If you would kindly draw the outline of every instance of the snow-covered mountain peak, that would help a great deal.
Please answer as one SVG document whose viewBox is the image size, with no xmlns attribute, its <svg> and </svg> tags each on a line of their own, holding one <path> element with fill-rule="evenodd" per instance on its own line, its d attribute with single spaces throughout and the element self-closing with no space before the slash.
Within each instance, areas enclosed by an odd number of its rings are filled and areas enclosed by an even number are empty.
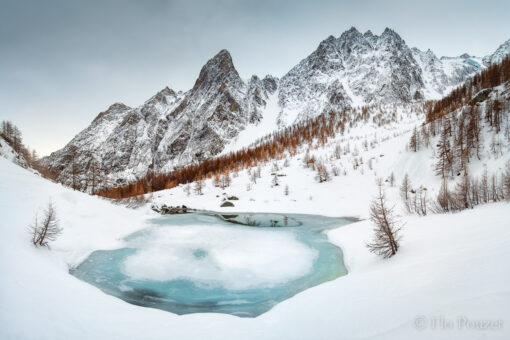
<svg viewBox="0 0 510 340">
<path fill-rule="evenodd" d="M 412 50 L 413 54 L 418 54 L 422 53 L 428 58 L 432 60 L 439 60 L 439 59 L 435 53 L 429 48 L 424 52 L 415 47 L 413 47 Z"/>
<path fill-rule="evenodd" d="M 277 89 L 279 81 L 279 79 L 278 78 L 271 75 L 266 75 L 263 79 L 262 81 L 266 90 L 271 93 L 274 93 Z"/>
<path fill-rule="evenodd" d="M 318 48 L 324 47 L 327 46 L 332 45 L 336 42 L 336 38 L 332 35 L 330 35 L 320 43 Z"/>
<path fill-rule="evenodd" d="M 204 86 L 209 86 L 215 83 L 221 83 L 229 81 L 232 82 L 243 82 L 234 66 L 231 55 L 227 50 L 223 49 L 206 63 L 201 70 L 198 78 L 193 88 L 193 92 Z"/>
<path fill-rule="evenodd" d="M 321 42 L 316 50 L 287 73 L 280 81 L 279 103 L 282 108 L 280 119 L 281 125 L 289 124 L 295 121 L 319 114 L 328 110 L 339 110 L 354 105 L 362 105 L 378 102 L 411 101 L 415 95 L 423 86 L 419 68 L 404 40 L 393 30 L 387 29 L 379 36 L 375 35 L 369 31 L 362 35 L 354 26 L 337 38 L 329 37 Z"/>
<path fill-rule="evenodd" d="M 480 59 L 467 54 L 457 57 L 437 57 L 430 49 L 424 52 L 416 48 L 410 48 L 394 30 L 387 28 L 378 36 L 367 30 L 364 34 L 353 26 L 338 37 L 330 36 L 323 40 L 312 53 L 302 60 L 280 79 L 268 75 L 263 78 L 256 76 L 242 80 L 228 50 L 221 50 L 204 64 L 192 89 L 177 93 L 168 87 L 164 88 L 139 107 L 131 108 L 118 102 L 99 115 L 92 124 L 78 135 L 63 149 L 44 160 L 62 183 L 70 184 L 71 150 L 78 149 L 78 168 L 86 174 L 91 158 L 99 160 L 106 175 L 116 186 L 146 175 L 147 171 L 164 172 L 218 155 L 240 138 L 245 146 L 249 144 L 246 136 L 260 135 L 251 133 L 240 137 L 240 132 L 246 130 L 266 129 L 268 134 L 278 127 L 285 127 L 297 121 L 313 117 L 326 112 L 338 112 L 350 107 L 366 105 L 410 102 L 418 100 L 439 98 L 477 72 L 485 67 Z M 509 49 L 510 41 L 501 46 L 494 54 L 495 59 Z"/>
<path fill-rule="evenodd" d="M 106 118 L 131 110 L 132 108 L 122 103 L 118 102 L 109 106 L 107 110 L 104 111 L 99 113 L 93 121 L 93 123 L 94 123 L 104 118 Z"/>
<path fill-rule="evenodd" d="M 398 43 L 401 44 L 405 44 L 405 42 L 401 37 L 401 36 L 394 31 L 394 30 L 387 27 L 386 27 L 380 37 L 380 40 Z"/>
<path fill-rule="evenodd" d="M 74 159 L 77 167 L 85 178 L 90 170 L 89 165 L 92 158 L 97 159 L 108 180 L 105 185 L 117 185 L 124 184 L 146 175 L 148 171 L 162 172 L 171 171 L 174 167 L 181 166 L 215 156 L 222 151 L 225 145 L 249 125 L 260 123 L 269 96 L 277 90 L 278 79 L 267 75 L 263 80 L 254 75 L 247 83 L 243 82 L 234 66 L 230 53 L 226 50 L 221 50 L 203 66 L 193 88 L 185 93 L 177 93 L 167 86 L 137 108 L 130 108 L 122 104 L 114 104 L 106 111 L 100 114 L 90 126 L 79 134 L 64 148 L 54 153 L 44 160 L 61 182 L 83 189 L 91 189 L 86 180 L 73 182 L 71 174 L 73 167 L 69 162 L 74 149 L 80 156 Z"/>
<path fill-rule="evenodd" d="M 363 34 L 365 38 L 370 37 L 374 36 L 374 35 L 371 30 L 367 30 L 367 31 Z"/>
<path fill-rule="evenodd" d="M 486 66 L 487 65 L 494 63 L 498 63 L 502 61 L 504 57 L 510 54 L 510 39 L 509 39 L 499 46 L 495 52 L 494 53 L 483 58 L 483 62 Z"/>
<path fill-rule="evenodd" d="M 429 48 L 426 52 L 416 48 L 412 48 L 413 57 L 417 62 L 421 70 L 422 77 L 424 84 L 423 93 L 425 99 L 437 99 L 447 94 L 452 89 L 483 68 L 480 59 L 465 53 L 457 57 L 449 57 L 443 56 L 439 59 Z"/>
<path fill-rule="evenodd" d="M 113 104 L 107 109 L 107 111 L 118 110 L 126 110 L 131 109 L 131 108 L 123 103 L 119 102 L 117 102 Z"/>
<path fill-rule="evenodd" d="M 178 96 L 173 90 L 167 87 L 165 87 L 165 88 L 161 90 L 155 95 L 145 102 L 145 105 L 155 105 L 157 104 L 165 106 L 173 103 L 177 100 Z"/>
<path fill-rule="evenodd" d="M 357 29 L 357 28 L 353 26 L 349 30 L 345 31 L 340 35 L 339 39 L 345 41 L 352 40 L 356 40 L 363 36 L 362 35 Z"/>
</svg>

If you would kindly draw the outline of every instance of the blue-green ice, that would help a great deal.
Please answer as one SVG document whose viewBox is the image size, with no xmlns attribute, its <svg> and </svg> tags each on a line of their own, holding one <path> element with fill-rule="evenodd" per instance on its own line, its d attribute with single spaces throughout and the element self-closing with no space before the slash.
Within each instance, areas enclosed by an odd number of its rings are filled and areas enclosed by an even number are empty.
<svg viewBox="0 0 510 340">
<path fill-rule="evenodd" d="M 93 252 L 83 263 L 70 271 L 73 275 L 101 289 L 106 293 L 136 305 L 157 308 L 178 314 L 213 312 L 231 314 L 243 317 L 255 317 L 267 311 L 277 304 L 306 289 L 346 274 L 341 249 L 330 243 L 323 231 L 350 223 L 352 219 L 307 215 L 293 215 L 249 213 L 225 215 L 210 213 L 193 213 L 182 215 L 164 216 L 151 220 L 151 226 L 124 238 L 125 247 L 114 250 L 100 250 Z"/>
</svg>

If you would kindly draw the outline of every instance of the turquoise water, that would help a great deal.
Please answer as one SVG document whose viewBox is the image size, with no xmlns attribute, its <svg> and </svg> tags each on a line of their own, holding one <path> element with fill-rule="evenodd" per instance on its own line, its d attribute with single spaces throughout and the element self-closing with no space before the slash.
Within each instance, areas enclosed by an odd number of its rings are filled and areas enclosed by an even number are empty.
<svg viewBox="0 0 510 340">
<path fill-rule="evenodd" d="M 152 219 L 150 227 L 124 237 L 124 247 L 119 249 L 94 251 L 83 263 L 70 271 L 72 275 L 101 289 L 106 293 L 136 305 L 156 308 L 179 314 L 214 312 L 231 314 L 243 317 L 255 317 L 271 309 L 274 305 L 318 284 L 346 275 L 341 249 L 329 243 L 323 231 L 353 222 L 353 219 L 308 215 L 256 214 L 252 213 L 224 215 L 212 213 L 194 213 L 182 215 L 169 215 Z"/>
</svg>

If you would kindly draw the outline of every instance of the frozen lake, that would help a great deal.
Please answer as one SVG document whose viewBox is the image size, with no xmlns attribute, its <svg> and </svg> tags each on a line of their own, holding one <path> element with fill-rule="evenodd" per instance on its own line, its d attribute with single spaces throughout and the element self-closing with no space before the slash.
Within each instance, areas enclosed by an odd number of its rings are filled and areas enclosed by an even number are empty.
<svg viewBox="0 0 510 340">
<path fill-rule="evenodd" d="M 323 231 L 352 223 L 352 218 L 335 218 L 312 215 L 244 213 L 237 214 L 193 213 L 182 215 L 169 215 L 152 219 L 150 227 L 139 231 L 124 238 L 125 246 L 119 249 L 95 251 L 77 267 L 71 270 L 71 274 L 101 289 L 106 293 L 136 305 L 157 308 L 178 314 L 213 312 L 226 313 L 243 317 L 255 317 L 267 311 L 280 302 L 306 289 L 346 274 L 341 249 L 330 243 Z"/>
</svg>

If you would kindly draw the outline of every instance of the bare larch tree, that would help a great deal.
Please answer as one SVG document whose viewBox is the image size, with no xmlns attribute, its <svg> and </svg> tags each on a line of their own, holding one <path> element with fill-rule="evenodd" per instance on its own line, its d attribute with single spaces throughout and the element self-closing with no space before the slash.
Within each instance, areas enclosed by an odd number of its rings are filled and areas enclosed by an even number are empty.
<svg viewBox="0 0 510 340">
<path fill-rule="evenodd" d="M 40 223 L 36 214 L 35 222 L 29 228 L 32 238 L 32 242 L 36 247 L 41 246 L 45 246 L 49 247 L 48 242 L 53 241 L 61 234 L 62 230 L 59 226 L 54 205 L 50 199 L 47 207 L 44 212 L 44 217 Z"/>
<path fill-rule="evenodd" d="M 400 187 L 400 196 L 408 212 L 411 212 L 411 207 L 409 194 L 412 189 L 412 187 L 411 182 L 407 173 L 406 173 L 403 178 L 402 183 Z"/>
<path fill-rule="evenodd" d="M 372 202 L 370 206 L 370 219 L 375 225 L 374 231 L 375 233 L 373 242 L 366 245 L 371 252 L 386 258 L 392 257 L 398 250 L 400 237 L 399 233 L 401 229 L 400 223 L 394 215 L 393 208 L 388 208 L 386 201 L 384 190 L 382 187 L 382 182 L 378 180 L 378 193 L 376 197 Z"/>
</svg>

